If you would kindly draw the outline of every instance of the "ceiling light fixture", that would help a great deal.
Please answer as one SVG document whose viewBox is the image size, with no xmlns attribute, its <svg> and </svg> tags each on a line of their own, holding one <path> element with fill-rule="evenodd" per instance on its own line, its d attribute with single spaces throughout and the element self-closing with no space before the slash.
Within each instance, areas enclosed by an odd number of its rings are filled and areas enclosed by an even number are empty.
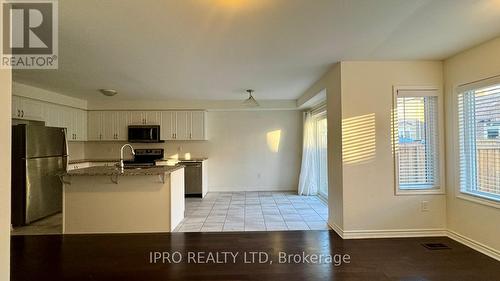
<svg viewBox="0 0 500 281">
<path fill-rule="evenodd" d="M 244 102 L 243 100 L 243 105 L 249 107 L 258 107 L 259 105 L 259 104 L 253 96 L 252 94 L 256 91 L 249 89 L 245 91 L 249 94 L 248 100 L 247 98 Z"/>
<path fill-rule="evenodd" d="M 99 90 L 103 95 L 108 96 L 113 96 L 117 94 L 117 91 L 112 89 L 101 89 Z"/>
</svg>

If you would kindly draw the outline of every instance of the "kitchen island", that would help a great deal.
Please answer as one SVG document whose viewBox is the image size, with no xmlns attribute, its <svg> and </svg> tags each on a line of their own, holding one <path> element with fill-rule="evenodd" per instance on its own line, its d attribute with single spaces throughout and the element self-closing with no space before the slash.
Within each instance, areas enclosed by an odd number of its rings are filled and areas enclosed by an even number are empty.
<svg viewBox="0 0 500 281">
<path fill-rule="evenodd" d="M 63 234 L 92 233 L 136 233 L 159 232 L 170 232 L 184 219 L 184 165 L 174 166 L 157 166 L 141 168 L 123 169 L 112 167 L 98 166 L 72 170 L 61 175 L 64 184 L 63 193 Z"/>
</svg>

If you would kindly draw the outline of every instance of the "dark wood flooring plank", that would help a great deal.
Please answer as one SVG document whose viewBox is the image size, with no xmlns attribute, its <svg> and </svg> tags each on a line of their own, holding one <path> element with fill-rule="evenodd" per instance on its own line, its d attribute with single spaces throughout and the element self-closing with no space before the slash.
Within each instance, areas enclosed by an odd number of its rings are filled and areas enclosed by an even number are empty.
<svg viewBox="0 0 500 281">
<path fill-rule="evenodd" d="M 332 231 L 285 231 L 279 232 L 200 233 L 144 234 L 116 235 L 76 235 L 20 236 L 12 237 L 11 252 L 11 275 L 13 281 L 50 280 L 197 280 L 380 280 L 435 280 L 442 281 L 471 280 L 475 281 L 492 280 L 500 280 L 500 262 L 490 258 L 448 238 L 409 238 L 344 240 Z M 248 264 L 238 257 L 236 264 L 194 264 L 185 262 L 178 264 L 149 264 L 149 251 L 180 251 L 185 258 L 188 252 L 238 252 L 243 256 L 243 252 L 260 251 L 268 253 L 274 264 Z M 277 264 L 279 252 L 285 252 L 289 254 L 350 254 L 350 263 L 336 267 L 331 264 Z M 421 246 L 425 242 L 438 242 L 447 244 L 452 248 L 448 250 L 431 251 Z"/>
</svg>

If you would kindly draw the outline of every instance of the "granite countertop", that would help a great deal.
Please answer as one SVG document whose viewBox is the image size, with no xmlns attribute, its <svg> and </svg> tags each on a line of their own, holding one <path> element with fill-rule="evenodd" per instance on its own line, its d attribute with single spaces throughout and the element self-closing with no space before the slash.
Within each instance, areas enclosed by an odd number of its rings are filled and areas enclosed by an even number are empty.
<svg viewBox="0 0 500 281">
<path fill-rule="evenodd" d="M 209 159 L 206 157 L 195 157 L 193 158 L 188 158 L 190 159 L 182 158 L 166 158 L 158 160 L 156 161 L 169 161 L 186 162 L 201 162 Z"/>
<path fill-rule="evenodd" d="M 87 162 L 120 162 L 120 159 L 77 159 L 75 160 L 69 160 L 69 164 L 75 164 Z"/>
<path fill-rule="evenodd" d="M 77 169 L 65 172 L 61 176 L 132 176 L 155 175 L 161 175 L 172 172 L 185 167 L 182 165 L 177 165 L 173 166 L 156 166 L 144 168 L 126 169 L 122 171 L 116 167 L 111 167 L 97 166 L 85 168 Z"/>
</svg>

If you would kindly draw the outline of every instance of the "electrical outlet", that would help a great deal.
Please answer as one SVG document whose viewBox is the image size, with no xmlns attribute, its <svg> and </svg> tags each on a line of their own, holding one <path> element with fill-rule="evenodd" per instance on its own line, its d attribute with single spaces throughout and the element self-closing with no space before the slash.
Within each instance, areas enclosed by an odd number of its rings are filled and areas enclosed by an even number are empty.
<svg viewBox="0 0 500 281">
<path fill-rule="evenodd" d="M 429 210 L 429 201 L 422 201 L 421 204 L 421 211 L 424 212 L 428 212 Z"/>
</svg>

